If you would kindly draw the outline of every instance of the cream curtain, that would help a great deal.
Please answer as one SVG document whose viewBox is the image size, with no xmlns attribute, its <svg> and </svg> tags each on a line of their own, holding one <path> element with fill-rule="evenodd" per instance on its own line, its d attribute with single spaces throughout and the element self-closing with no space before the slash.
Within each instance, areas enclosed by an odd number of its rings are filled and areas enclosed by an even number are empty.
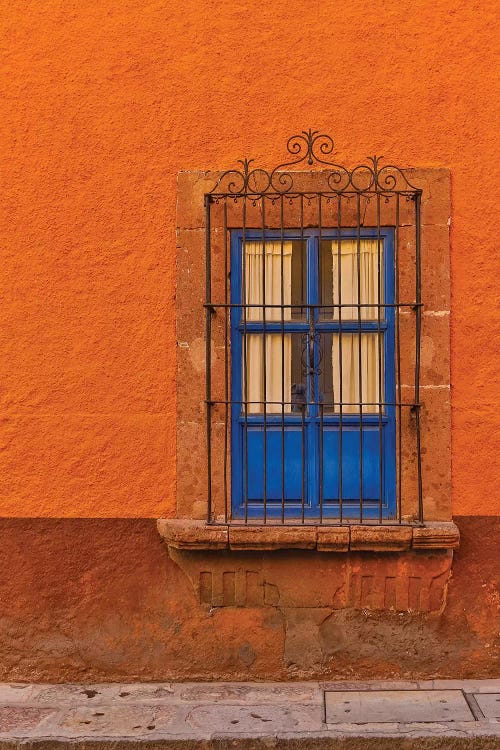
<svg viewBox="0 0 500 750">
<path fill-rule="evenodd" d="M 339 258 L 337 241 L 332 242 L 333 296 L 333 304 L 352 305 L 358 305 L 358 283 L 357 278 L 358 262 L 357 239 L 341 240 L 340 247 L 340 267 L 341 285 L 340 290 L 338 285 L 339 265 Z M 360 304 L 378 304 L 378 240 L 361 239 L 360 244 L 359 262 L 360 270 Z M 356 307 L 342 307 L 342 320 L 358 319 L 358 311 Z M 361 308 L 361 319 L 377 319 L 377 308 Z M 380 287 L 380 303 L 384 302 L 383 275 L 381 272 Z M 383 269 L 383 242 L 380 241 L 380 268 Z M 339 313 L 338 308 L 334 310 L 334 317 L 338 319 Z"/>
<path fill-rule="evenodd" d="M 333 371 L 333 384 L 335 400 L 341 399 L 343 403 L 343 414 L 359 413 L 360 389 L 360 365 L 361 367 L 361 401 L 368 404 L 377 402 L 384 389 L 379 390 L 379 369 L 383 379 L 383 359 L 379 368 L 379 354 L 378 336 L 381 335 L 380 352 L 383 356 L 383 334 L 373 333 L 343 333 L 341 345 L 338 333 L 333 335 L 332 353 Z M 341 289 L 338 284 L 339 266 L 338 242 L 332 242 L 333 280 L 333 304 L 358 304 L 358 243 L 354 240 L 341 240 L 340 261 Z M 360 243 L 359 263 L 360 285 L 359 304 L 372 304 L 383 303 L 383 274 L 380 280 L 380 301 L 378 283 L 379 252 L 377 240 L 362 239 Z M 356 320 L 359 314 L 356 307 L 342 307 L 341 320 Z M 361 308 L 360 314 L 362 320 L 377 319 L 377 308 Z M 371 413 L 378 412 L 378 406 L 368 405 L 362 408 L 362 413 Z M 380 241 L 380 268 L 382 273 L 383 265 L 383 243 Z M 342 369 L 342 394 L 340 387 L 340 365 Z M 338 307 L 334 312 L 334 317 L 338 320 L 339 314 Z"/>
<path fill-rule="evenodd" d="M 282 413 L 282 404 L 271 402 L 291 401 L 291 334 L 266 333 L 265 340 L 265 390 L 264 386 L 264 334 L 246 334 L 246 370 L 243 387 L 248 402 L 266 402 L 266 413 Z M 244 246 L 244 256 L 245 300 L 247 305 L 291 305 L 291 276 L 292 242 L 265 242 L 265 248 L 262 242 L 246 242 Z M 248 307 L 246 311 L 246 321 L 262 321 L 264 316 L 263 307 Z M 281 321 L 281 308 L 266 307 L 265 314 L 266 322 Z M 264 409 L 262 403 L 248 403 L 248 413 L 261 413 Z M 285 320 L 290 318 L 290 308 L 283 312 Z M 291 411 L 290 402 L 284 405 L 285 414 Z M 264 287 L 264 266 L 265 268 L 265 290 Z"/>
<path fill-rule="evenodd" d="M 340 362 L 342 362 L 342 390 L 343 414 L 359 414 L 359 408 L 360 352 L 361 356 L 362 403 L 372 404 L 361 407 L 363 413 L 378 413 L 378 408 L 374 403 L 379 401 L 379 370 L 378 333 L 361 333 L 361 347 L 358 333 L 343 333 L 342 338 L 342 344 L 340 348 L 340 337 L 337 333 L 333 335 L 332 357 L 333 365 L 333 385 L 335 402 L 339 400 L 340 390 Z M 383 383 L 383 362 L 382 339 L 381 347 L 382 363 L 381 371 Z M 340 412 L 339 406 L 335 405 L 335 411 Z M 383 400 L 383 388 L 381 394 Z"/>
</svg>

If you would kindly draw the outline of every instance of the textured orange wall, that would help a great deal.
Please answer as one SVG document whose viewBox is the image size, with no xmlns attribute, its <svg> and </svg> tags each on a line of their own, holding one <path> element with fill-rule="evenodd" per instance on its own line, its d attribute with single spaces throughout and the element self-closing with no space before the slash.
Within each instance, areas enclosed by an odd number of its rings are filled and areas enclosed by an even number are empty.
<svg viewBox="0 0 500 750">
<path fill-rule="evenodd" d="M 3 84 L 1 173 L 3 177 L 1 343 L 0 515 L 29 516 L 160 516 L 173 509 L 175 486 L 175 399 L 174 284 L 176 175 L 179 170 L 224 168 L 246 154 L 270 166 L 282 159 L 286 137 L 306 127 L 332 132 L 340 160 L 354 162 L 376 152 L 404 165 L 450 167 L 453 181 L 452 256 L 453 507 L 456 514 L 498 514 L 495 479 L 499 468 L 494 436 L 498 423 L 495 337 L 499 328 L 497 255 L 493 245 L 498 233 L 494 110 L 496 78 L 493 34 L 496 4 L 493 0 L 346 2 L 299 0 L 256 4 L 248 0 L 65 0 L 34 1 L 5 5 L 2 22 L 7 51 L 2 63 Z"/>
</svg>

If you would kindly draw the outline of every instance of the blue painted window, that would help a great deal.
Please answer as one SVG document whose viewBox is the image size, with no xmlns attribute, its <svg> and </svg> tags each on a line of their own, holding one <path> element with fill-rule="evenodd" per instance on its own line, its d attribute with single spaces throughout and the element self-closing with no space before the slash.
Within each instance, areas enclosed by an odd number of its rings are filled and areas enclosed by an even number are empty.
<svg viewBox="0 0 500 750">
<path fill-rule="evenodd" d="M 396 455 L 394 319 L 394 240 L 392 228 L 381 229 L 308 230 L 265 233 L 233 230 L 231 234 L 231 476 L 232 515 L 234 519 L 384 519 L 396 517 Z"/>
</svg>

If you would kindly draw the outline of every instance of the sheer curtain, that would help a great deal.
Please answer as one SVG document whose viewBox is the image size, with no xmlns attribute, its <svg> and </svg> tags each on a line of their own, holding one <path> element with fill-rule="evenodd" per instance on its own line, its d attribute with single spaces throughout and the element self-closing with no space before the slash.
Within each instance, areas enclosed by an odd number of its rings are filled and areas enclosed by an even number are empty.
<svg viewBox="0 0 500 750">
<path fill-rule="evenodd" d="M 257 305 L 291 305 L 292 242 L 265 242 L 265 248 L 262 242 L 244 242 L 244 256 L 245 304 L 258 306 L 246 308 L 246 321 L 263 321 L 264 317 L 263 308 Z M 291 401 L 291 334 L 266 333 L 265 350 L 266 385 L 264 393 L 264 335 L 260 334 L 246 334 L 246 390 L 245 386 L 245 372 L 243 386 L 247 402 L 266 402 L 266 413 L 282 413 L 282 404 L 271 402 Z M 281 311 L 279 307 L 266 307 L 265 314 L 266 322 L 281 321 Z M 264 410 L 262 403 L 248 403 L 248 413 L 260 413 Z M 283 312 L 285 321 L 291 317 L 290 307 Z M 285 414 L 291 411 L 290 402 L 284 405 Z M 265 294 L 264 291 L 264 263 L 265 265 Z"/>
<path fill-rule="evenodd" d="M 371 404 L 378 402 L 383 390 L 379 393 L 379 368 L 383 377 L 383 372 L 379 365 L 378 333 L 343 333 L 341 344 L 339 334 L 333 334 L 332 354 L 334 399 L 343 401 L 343 414 L 359 413 L 360 389 L 360 374 L 361 376 L 361 402 Z M 332 243 L 333 289 L 333 304 L 358 305 L 358 244 L 356 239 L 340 241 L 340 269 L 341 285 L 339 290 L 339 260 L 338 245 L 336 241 Z M 361 239 L 359 258 L 359 303 L 371 305 L 384 302 L 383 277 L 383 243 L 370 239 Z M 343 307 L 341 311 L 341 321 L 358 319 L 358 307 Z M 362 320 L 378 320 L 377 308 L 366 307 L 361 309 L 359 314 Z M 368 405 L 362 408 L 363 413 L 378 412 L 378 406 Z M 381 276 L 380 283 L 380 301 L 378 285 L 379 243 Z M 339 319 L 339 310 L 334 308 L 334 318 Z M 342 394 L 340 387 L 340 368 L 342 368 Z M 383 342 L 381 339 L 380 349 L 383 354 Z M 337 405 L 334 410 L 340 411 Z"/>
</svg>

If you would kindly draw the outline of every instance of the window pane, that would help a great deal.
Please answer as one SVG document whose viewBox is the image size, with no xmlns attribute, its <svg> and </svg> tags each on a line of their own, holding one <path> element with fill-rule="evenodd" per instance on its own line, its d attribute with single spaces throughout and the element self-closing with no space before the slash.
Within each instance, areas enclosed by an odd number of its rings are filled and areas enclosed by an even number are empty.
<svg viewBox="0 0 500 750">
<path fill-rule="evenodd" d="M 345 333 L 341 336 L 336 333 L 322 334 L 323 355 L 320 378 L 320 389 L 322 393 L 325 413 L 340 413 L 339 400 L 343 403 L 342 414 L 360 414 L 359 404 L 361 391 L 363 406 L 362 411 L 366 414 L 379 412 L 378 402 L 384 400 L 384 363 L 383 359 L 384 333 L 366 333 Z M 360 358 L 361 360 L 361 390 L 360 389 Z M 378 338 L 380 334 L 380 361 Z M 379 392 L 379 382 L 381 387 Z"/>
<path fill-rule="evenodd" d="M 342 305 L 341 320 L 366 319 L 378 319 L 378 313 L 376 305 L 384 303 L 383 274 L 383 240 L 361 238 L 358 251 L 358 243 L 356 239 L 341 239 L 340 244 L 335 240 L 322 241 L 320 251 L 320 304 L 325 306 L 332 305 Z M 319 311 L 321 320 L 339 319 L 339 308 L 325 307 Z M 362 307 L 358 314 L 358 303 L 370 307 Z M 383 308 L 381 308 L 381 318 L 385 317 Z"/>
<path fill-rule="evenodd" d="M 246 390 L 247 414 L 259 414 L 264 412 L 263 402 L 266 401 L 266 413 L 271 414 L 292 413 L 301 413 L 302 406 L 306 401 L 306 381 L 302 365 L 302 334 L 265 334 L 265 360 L 264 356 L 264 334 L 246 334 L 246 366 L 247 378 L 243 372 L 243 394 Z"/>
<path fill-rule="evenodd" d="M 243 276 L 245 292 L 246 316 L 247 321 L 256 321 L 264 319 L 263 305 L 266 305 L 265 314 L 266 321 L 282 321 L 281 306 L 283 306 L 283 320 L 298 319 L 304 317 L 304 309 L 290 306 L 306 304 L 306 263 L 305 244 L 298 241 L 273 241 L 265 242 L 249 241 L 244 243 Z"/>
</svg>

